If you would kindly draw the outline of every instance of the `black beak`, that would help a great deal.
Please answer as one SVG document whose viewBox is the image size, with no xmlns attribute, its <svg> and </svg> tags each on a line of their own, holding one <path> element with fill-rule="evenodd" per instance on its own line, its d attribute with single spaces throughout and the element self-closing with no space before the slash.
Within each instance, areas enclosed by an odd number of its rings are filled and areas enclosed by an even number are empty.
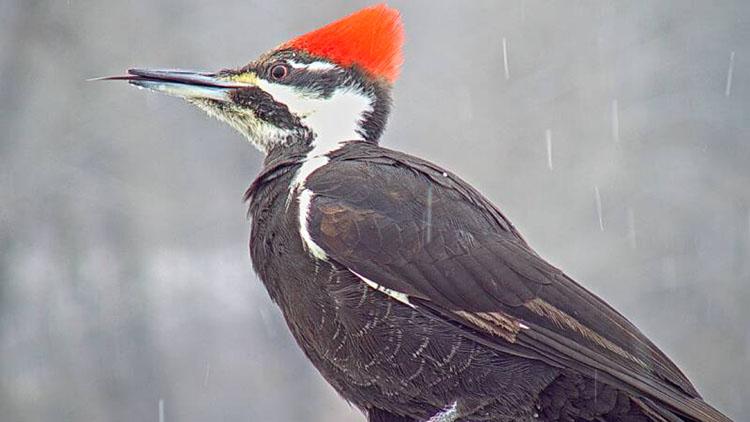
<svg viewBox="0 0 750 422">
<path fill-rule="evenodd" d="M 215 73 L 197 72 L 182 70 L 144 69 L 129 69 L 127 75 L 113 76 L 89 79 L 93 81 L 106 80 L 124 80 L 137 87 L 144 88 L 174 96 L 190 99 L 210 99 L 220 101 L 230 101 L 229 94 L 234 89 L 254 86 L 253 84 L 233 81 L 222 77 Z"/>
</svg>

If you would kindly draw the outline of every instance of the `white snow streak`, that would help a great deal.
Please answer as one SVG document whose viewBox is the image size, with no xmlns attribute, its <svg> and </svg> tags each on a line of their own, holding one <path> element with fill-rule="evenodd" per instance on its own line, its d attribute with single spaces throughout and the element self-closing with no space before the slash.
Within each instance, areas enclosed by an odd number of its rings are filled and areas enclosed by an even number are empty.
<svg viewBox="0 0 750 422">
<path fill-rule="evenodd" d="M 211 368 L 210 362 L 207 362 L 204 374 L 203 385 L 204 388 L 207 387 L 209 380 L 210 376 Z"/>
<path fill-rule="evenodd" d="M 612 120 L 612 137 L 616 143 L 620 141 L 620 130 L 619 115 L 619 111 L 618 100 L 614 99 L 611 106 Z"/>
<path fill-rule="evenodd" d="M 425 220 L 426 228 L 426 241 L 428 244 L 431 240 L 432 210 L 432 184 L 428 185 L 427 198 L 426 221 Z"/>
<path fill-rule="evenodd" d="M 548 168 L 553 171 L 552 150 L 552 134 L 551 129 L 546 129 L 545 134 L 547 153 L 547 160 Z"/>
<path fill-rule="evenodd" d="M 596 206 L 599 226 L 601 231 L 604 231 L 603 215 L 602 210 L 602 204 L 600 192 L 598 185 L 594 187 L 595 194 Z"/>
<path fill-rule="evenodd" d="M 504 36 L 502 39 L 503 57 L 504 69 L 505 79 L 507 80 L 510 78 L 509 67 L 508 55 L 507 40 Z"/>
<path fill-rule="evenodd" d="M 730 54 L 729 67 L 727 73 L 727 77 L 725 89 L 725 97 L 729 97 L 731 93 L 733 74 L 735 59 L 735 53 L 733 50 Z"/>
</svg>

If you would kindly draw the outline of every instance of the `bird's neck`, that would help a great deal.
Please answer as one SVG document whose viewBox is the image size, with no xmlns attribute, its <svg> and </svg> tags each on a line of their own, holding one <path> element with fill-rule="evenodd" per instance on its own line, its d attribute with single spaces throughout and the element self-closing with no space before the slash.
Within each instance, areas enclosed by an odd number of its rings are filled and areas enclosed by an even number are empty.
<svg viewBox="0 0 750 422">
<path fill-rule="evenodd" d="M 289 135 L 287 142 L 273 144 L 266 152 L 266 166 L 279 161 L 295 160 L 303 164 L 310 161 L 326 161 L 322 158 L 338 149 L 347 141 L 364 141 L 377 144 L 384 130 L 391 109 L 391 91 L 389 85 L 361 78 L 354 79 L 347 84 L 335 90 L 327 97 L 319 99 L 302 99 L 278 87 L 273 88 L 280 91 L 274 95 L 283 98 L 289 110 L 300 118 L 301 128 Z"/>
<path fill-rule="evenodd" d="M 301 117 L 305 130 L 296 134 L 285 145 L 278 145 L 268 151 L 265 163 L 266 168 L 282 163 L 300 163 L 290 186 L 293 191 L 303 186 L 308 177 L 316 170 L 326 165 L 329 160 L 329 155 L 351 141 L 361 141 L 377 144 L 385 126 L 390 109 L 390 91 L 376 84 L 368 87 L 345 87 L 334 92 L 331 97 L 312 108 L 306 103 L 307 110 L 296 110 L 302 106 L 291 106 Z"/>
</svg>

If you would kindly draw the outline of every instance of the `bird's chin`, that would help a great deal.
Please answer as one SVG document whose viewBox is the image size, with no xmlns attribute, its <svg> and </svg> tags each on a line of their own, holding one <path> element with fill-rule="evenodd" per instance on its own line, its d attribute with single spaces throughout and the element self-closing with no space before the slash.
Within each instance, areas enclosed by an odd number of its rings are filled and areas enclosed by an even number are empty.
<svg viewBox="0 0 750 422">
<path fill-rule="evenodd" d="M 232 109 L 232 105 L 224 101 L 220 101 L 215 99 L 192 97 L 185 97 L 184 99 L 189 103 L 197 107 L 207 113 L 208 115 L 228 124 L 233 125 L 232 121 L 239 120 L 238 111 Z"/>
<path fill-rule="evenodd" d="M 232 103 L 224 102 L 211 99 L 199 98 L 185 98 L 188 102 L 196 106 L 211 116 L 229 125 L 241 134 L 253 145 L 260 150 L 265 153 L 274 146 L 287 141 L 294 134 L 290 131 L 281 129 L 257 117 L 250 111 L 237 106 Z"/>
<path fill-rule="evenodd" d="M 223 120 L 218 114 L 225 114 L 227 109 L 229 105 L 226 101 L 222 101 L 214 99 L 206 98 L 188 97 L 183 98 L 189 103 L 212 115 Z"/>
</svg>

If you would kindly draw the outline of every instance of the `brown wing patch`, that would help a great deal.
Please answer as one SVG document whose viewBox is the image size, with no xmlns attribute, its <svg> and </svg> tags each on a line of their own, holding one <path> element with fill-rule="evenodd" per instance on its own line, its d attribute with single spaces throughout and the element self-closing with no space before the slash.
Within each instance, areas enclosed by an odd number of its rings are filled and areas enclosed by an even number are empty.
<svg viewBox="0 0 750 422">
<path fill-rule="evenodd" d="M 356 217 L 359 215 L 351 212 L 353 211 L 350 207 L 346 207 L 339 204 L 326 204 L 319 207 L 319 210 L 322 215 L 320 225 L 320 229 L 322 234 L 328 237 L 334 238 L 348 231 L 355 222 L 352 217 Z"/>
<path fill-rule="evenodd" d="M 505 313 L 499 312 L 479 312 L 455 311 L 456 314 L 475 325 L 479 328 L 487 332 L 501 337 L 512 343 L 516 342 L 516 336 L 520 329 L 520 323 Z"/>
<path fill-rule="evenodd" d="M 358 241 L 354 237 L 358 235 L 357 225 L 370 218 L 374 212 L 369 210 L 360 210 L 340 204 L 322 204 L 318 209 L 321 215 L 319 225 L 321 234 L 325 239 L 327 244 L 331 247 L 346 250 L 350 250 L 351 246 Z"/>
<path fill-rule="evenodd" d="M 559 327 L 571 330 L 581 335 L 585 338 L 604 348 L 609 350 L 643 367 L 647 367 L 641 360 L 626 351 L 619 346 L 607 339 L 581 323 L 573 317 L 554 306 L 539 298 L 536 298 L 523 304 L 525 307 L 535 313 L 550 320 Z"/>
</svg>

